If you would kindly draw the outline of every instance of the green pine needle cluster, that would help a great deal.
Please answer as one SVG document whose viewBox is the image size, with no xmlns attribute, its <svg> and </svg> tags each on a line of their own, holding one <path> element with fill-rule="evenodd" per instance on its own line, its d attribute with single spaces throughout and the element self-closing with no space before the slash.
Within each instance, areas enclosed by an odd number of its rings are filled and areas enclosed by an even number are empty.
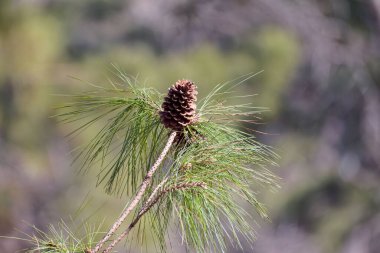
<svg viewBox="0 0 380 253">
<path fill-rule="evenodd" d="M 60 222 L 57 226 L 50 225 L 48 232 L 44 232 L 36 227 L 33 227 L 35 232 L 31 235 L 27 235 L 27 239 L 16 238 L 22 240 L 27 241 L 34 246 L 29 249 L 25 250 L 26 253 L 88 253 L 92 246 L 96 243 L 95 239 L 99 233 L 99 227 L 95 227 L 88 224 L 85 224 L 80 228 L 84 230 L 80 232 L 71 230 L 68 225 L 64 222 Z"/>
<path fill-rule="evenodd" d="M 93 167 L 101 167 L 98 176 L 98 185 L 103 184 L 107 193 L 121 195 L 125 192 L 134 192 L 159 153 L 169 132 L 163 128 L 157 115 L 160 108 L 161 95 L 156 90 L 145 88 L 140 88 L 127 76 L 121 72 L 118 72 L 123 84 L 113 84 L 113 89 L 102 89 L 98 91 L 74 96 L 75 101 L 60 108 L 62 112 L 57 115 L 62 121 L 68 123 L 79 122 L 80 126 L 75 129 L 71 134 L 76 134 L 95 124 L 102 125 L 100 129 L 93 137 L 86 147 L 82 148 L 75 160 L 82 163 L 81 167 L 83 172 Z"/>
<path fill-rule="evenodd" d="M 199 252 L 225 252 L 228 246 L 242 247 L 243 243 L 251 243 L 256 235 L 253 226 L 254 221 L 251 210 L 255 210 L 261 217 L 267 218 L 265 207 L 259 200 L 256 190 L 262 187 L 269 189 L 277 188 L 278 178 L 266 167 L 275 165 L 276 156 L 270 148 L 256 141 L 252 134 L 242 131 L 242 123 L 247 124 L 255 121 L 264 108 L 253 107 L 250 103 L 241 105 L 226 105 L 225 96 L 234 98 L 234 88 L 255 75 L 249 74 L 235 80 L 217 85 L 210 94 L 198 102 L 199 121 L 186 127 L 183 133 L 185 141 L 177 144 L 172 148 L 158 172 L 154 175 L 153 182 L 144 198 L 146 201 L 159 184 L 158 199 L 146 215 L 153 225 L 153 231 L 161 251 L 166 251 L 165 235 L 172 221 L 182 232 L 183 243 Z M 63 107 L 63 112 L 58 116 L 66 122 L 81 122 L 81 126 L 72 133 L 80 132 L 93 125 L 100 127 L 92 140 L 78 155 L 78 161 L 82 162 L 84 173 L 91 167 L 99 167 L 98 184 L 103 184 L 107 192 L 120 195 L 126 192 L 135 192 L 147 172 L 161 151 L 168 137 L 169 131 L 160 123 L 159 112 L 164 96 L 152 89 L 140 87 L 122 72 L 118 71 L 122 84 L 113 84 L 113 88 L 109 90 L 104 89 L 74 97 L 75 101 Z M 144 207 L 141 202 L 140 210 Z"/>
<path fill-rule="evenodd" d="M 172 164 L 171 170 L 167 175 L 168 179 L 163 189 L 180 185 L 202 182 L 205 187 L 197 187 L 176 191 L 170 191 L 166 198 L 162 198 L 161 203 L 156 207 L 157 217 L 165 217 L 165 221 L 170 221 L 172 217 L 177 217 L 177 224 L 182 232 L 183 239 L 187 245 L 191 245 L 198 252 L 205 252 L 209 250 L 213 252 L 225 252 L 227 246 L 236 243 L 234 246 L 241 247 L 240 238 L 244 238 L 246 243 L 251 243 L 254 238 L 255 232 L 252 226 L 254 218 L 247 210 L 255 210 L 262 218 L 267 218 L 265 207 L 259 202 L 254 190 L 267 186 L 271 188 L 277 188 L 277 177 L 264 167 L 269 164 L 276 165 L 272 160 L 275 155 L 269 148 L 256 142 L 253 137 L 232 128 L 206 121 L 201 122 L 191 127 L 197 134 L 199 139 L 179 153 Z M 160 220 L 155 229 L 157 236 L 164 231 L 167 225 Z"/>
</svg>

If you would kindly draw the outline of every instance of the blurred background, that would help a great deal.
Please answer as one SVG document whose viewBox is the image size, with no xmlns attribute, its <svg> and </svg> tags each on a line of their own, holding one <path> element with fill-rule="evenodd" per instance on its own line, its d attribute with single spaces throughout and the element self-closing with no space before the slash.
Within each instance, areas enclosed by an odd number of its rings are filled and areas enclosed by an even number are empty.
<svg viewBox="0 0 380 253">
<path fill-rule="evenodd" d="M 282 189 L 275 193 L 261 192 L 260 197 L 268 206 L 271 222 L 259 222 L 258 237 L 253 249 L 235 250 L 229 252 L 282 253 L 304 252 L 315 253 L 380 253 L 380 7 L 380 0 L 238 0 L 234 1 L 170 0 L 7 0 L 0 0 L 0 235 L 22 237 L 32 232 L 31 223 L 46 232 L 49 223 L 57 223 L 60 219 L 69 220 L 80 210 L 88 216 L 93 215 L 107 227 L 122 209 L 123 199 L 103 194 L 102 189 L 94 190 L 96 179 L 94 175 L 79 176 L 70 151 L 89 140 L 91 135 L 86 133 L 72 139 L 64 137 L 73 127 L 57 122 L 55 108 L 65 102 L 66 98 L 55 94 L 70 94 L 90 89 L 86 83 L 76 80 L 71 76 L 100 85 L 108 83 L 108 79 L 113 77 L 112 63 L 132 76 L 137 76 L 140 82 L 165 92 L 168 86 L 181 78 L 191 79 L 199 86 L 200 96 L 204 95 L 218 83 L 230 80 L 250 72 L 265 71 L 239 87 L 241 94 L 259 94 L 251 100 L 258 106 L 270 107 L 271 111 L 265 114 L 261 124 L 253 126 L 258 138 L 266 144 L 274 146 L 281 157 L 279 168 L 273 168 L 282 178 Z M 0 252 L 14 252 L 29 246 L 27 242 L 0 238 Z M 178 238 L 172 241 L 172 252 L 185 252 Z M 154 252 L 154 246 L 147 244 L 148 252 Z M 140 252 L 139 247 L 129 252 Z"/>
</svg>

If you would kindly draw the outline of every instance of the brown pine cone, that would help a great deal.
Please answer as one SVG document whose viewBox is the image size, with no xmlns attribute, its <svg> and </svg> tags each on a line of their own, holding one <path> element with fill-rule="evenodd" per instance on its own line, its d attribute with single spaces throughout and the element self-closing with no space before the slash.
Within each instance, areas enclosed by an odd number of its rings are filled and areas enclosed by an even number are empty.
<svg viewBox="0 0 380 253">
<path fill-rule="evenodd" d="M 162 109 L 159 114 L 162 124 L 167 128 L 177 131 L 182 132 L 184 127 L 197 121 L 198 117 L 196 113 L 196 105 L 195 103 L 197 99 L 196 96 L 198 94 L 197 90 L 197 86 L 192 82 L 188 80 L 178 80 L 169 90 L 167 95 L 164 100 L 165 100 L 162 105 Z"/>
</svg>

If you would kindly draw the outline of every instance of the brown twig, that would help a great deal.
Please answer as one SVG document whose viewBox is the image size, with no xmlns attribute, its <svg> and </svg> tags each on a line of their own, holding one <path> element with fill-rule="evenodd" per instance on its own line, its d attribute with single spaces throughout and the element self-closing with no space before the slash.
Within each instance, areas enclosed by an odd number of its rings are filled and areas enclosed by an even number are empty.
<svg viewBox="0 0 380 253">
<path fill-rule="evenodd" d="M 164 195 L 170 192 L 178 190 L 183 190 L 196 187 L 206 188 L 206 184 L 203 182 L 194 182 L 190 183 L 183 183 L 172 186 L 167 188 L 163 190 L 157 195 L 156 195 L 158 190 L 161 186 L 160 187 L 161 183 L 151 195 L 148 200 L 144 205 L 144 206 L 140 211 L 136 217 L 122 234 L 120 234 L 118 238 L 113 241 L 103 252 L 104 253 L 109 253 L 115 246 L 120 241 L 129 234 L 129 233 L 138 222 L 144 214 L 150 210 Z"/>
<path fill-rule="evenodd" d="M 168 140 L 162 152 L 158 158 L 148 172 L 140 186 L 140 188 L 136 195 L 125 210 L 111 228 L 101 241 L 99 241 L 95 247 L 90 253 L 97 253 L 103 245 L 115 232 L 121 225 L 127 217 L 131 211 L 135 208 L 140 201 L 144 194 L 148 186 L 150 185 L 153 175 L 158 168 L 161 163 L 164 159 L 169 150 L 173 143 L 177 133 L 173 131 L 170 135 Z"/>
<path fill-rule="evenodd" d="M 145 203 L 144 205 L 145 207 L 147 203 L 150 203 L 157 194 L 160 189 L 162 188 L 169 178 L 167 177 L 163 179 L 156 187 L 151 194 L 148 199 Z"/>
</svg>

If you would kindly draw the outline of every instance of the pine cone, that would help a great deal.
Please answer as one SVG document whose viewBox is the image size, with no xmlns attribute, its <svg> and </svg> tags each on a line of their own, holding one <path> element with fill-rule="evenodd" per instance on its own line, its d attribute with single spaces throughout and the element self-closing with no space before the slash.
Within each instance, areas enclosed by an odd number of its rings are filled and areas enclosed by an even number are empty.
<svg viewBox="0 0 380 253">
<path fill-rule="evenodd" d="M 164 126 L 175 131 L 183 132 L 182 131 L 184 127 L 197 121 L 198 117 L 196 113 L 196 95 L 198 94 L 196 85 L 192 82 L 188 80 L 178 80 L 169 90 L 165 100 L 162 105 L 162 109 L 159 114 L 160 114 L 161 121 Z"/>
</svg>

